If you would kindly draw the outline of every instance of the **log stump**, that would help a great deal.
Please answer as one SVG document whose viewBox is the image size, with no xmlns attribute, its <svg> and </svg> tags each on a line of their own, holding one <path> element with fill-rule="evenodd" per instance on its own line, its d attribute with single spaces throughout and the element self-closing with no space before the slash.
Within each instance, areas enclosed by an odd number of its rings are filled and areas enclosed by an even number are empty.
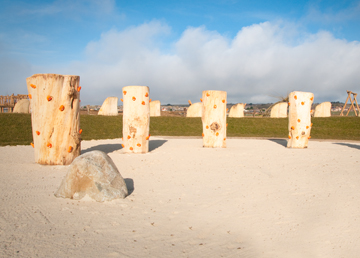
<svg viewBox="0 0 360 258">
<path fill-rule="evenodd" d="M 219 147 L 226 148 L 226 108 L 227 100 L 226 102 L 227 94 L 225 91 L 203 91 L 202 95 L 203 105 L 202 113 L 203 137 L 203 147 Z"/>
<path fill-rule="evenodd" d="M 30 113 L 30 101 L 27 99 L 22 99 L 18 101 L 15 105 L 13 111 L 13 113 Z"/>
<path fill-rule="evenodd" d="M 189 106 L 187 110 L 186 117 L 202 117 L 202 113 L 203 103 L 201 102 L 196 102 L 198 103 L 194 103 Z"/>
<path fill-rule="evenodd" d="M 118 115 L 118 111 L 117 107 L 118 103 L 118 98 L 116 97 L 109 97 L 107 98 L 106 98 L 101 107 L 98 113 L 98 115 L 109 116 L 116 116 Z"/>
<path fill-rule="evenodd" d="M 161 104 L 159 100 L 154 100 L 156 101 L 151 101 L 150 104 L 150 116 L 152 117 L 156 117 L 161 116 L 161 114 L 160 110 Z"/>
<path fill-rule="evenodd" d="M 72 75 L 44 74 L 36 74 L 26 79 L 30 101 L 33 139 L 33 145 L 35 152 L 35 161 L 40 164 L 55 165 L 66 165 L 71 164 L 74 159 L 80 155 L 81 147 L 80 148 L 81 137 L 79 111 L 79 107 L 80 89 L 79 85 L 80 77 Z"/>
<path fill-rule="evenodd" d="M 319 104 L 315 107 L 314 116 L 315 117 L 331 117 L 331 102 L 324 102 Z"/>
<path fill-rule="evenodd" d="M 314 98 L 314 93 L 296 91 L 289 94 L 289 116 L 288 129 L 289 133 L 288 137 L 289 139 L 287 145 L 288 148 L 307 148 L 310 137 L 310 133 L 312 125 L 311 120 L 311 108 Z"/>
<path fill-rule="evenodd" d="M 276 104 L 271 108 L 270 117 L 273 118 L 285 118 L 287 117 L 287 113 L 288 103 L 286 102 L 281 102 Z"/>
<path fill-rule="evenodd" d="M 149 140 L 150 110 L 149 87 L 145 86 L 127 86 L 123 88 L 123 151 L 126 153 L 147 153 L 149 150 Z"/>
<path fill-rule="evenodd" d="M 229 117 L 233 117 L 237 118 L 244 117 L 244 108 L 245 110 L 246 103 L 239 103 L 234 105 L 230 108 Z"/>
</svg>

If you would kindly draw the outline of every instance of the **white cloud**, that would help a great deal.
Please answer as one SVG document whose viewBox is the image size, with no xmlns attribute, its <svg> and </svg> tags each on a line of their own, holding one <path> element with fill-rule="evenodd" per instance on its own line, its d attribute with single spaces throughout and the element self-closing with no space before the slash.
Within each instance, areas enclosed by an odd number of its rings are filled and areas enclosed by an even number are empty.
<svg viewBox="0 0 360 258">
<path fill-rule="evenodd" d="M 171 46 L 171 51 L 162 51 L 166 43 L 166 38 L 171 32 L 167 25 L 157 21 L 155 21 L 121 31 L 112 30 L 102 34 L 98 41 L 90 42 L 86 49 L 86 60 L 72 64 L 66 72 L 80 75 L 83 88 L 82 97 L 84 104 L 101 104 L 107 96 L 121 96 L 122 86 L 133 85 L 150 85 L 151 99 L 158 99 L 163 103 L 186 103 L 189 98 L 195 103 L 200 98 L 202 90 L 224 90 L 228 92 L 228 101 L 233 103 L 242 102 L 275 102 L 273 95 L 285 95 L 294 90 L 314 92 L 316 102 L 337 100 L 345 101 L 347 89 L 359 93 L 360 69 L 360 42 L 349 42 L 335 38 L 329 33 L 324 31 L 316 34 L 300 35 L 295 26 L 284 26 L 280 23 L 276 24 L 267 22 L 242 28 L 233 39 L 202 27 L 189 27 Z"/>
</svg>

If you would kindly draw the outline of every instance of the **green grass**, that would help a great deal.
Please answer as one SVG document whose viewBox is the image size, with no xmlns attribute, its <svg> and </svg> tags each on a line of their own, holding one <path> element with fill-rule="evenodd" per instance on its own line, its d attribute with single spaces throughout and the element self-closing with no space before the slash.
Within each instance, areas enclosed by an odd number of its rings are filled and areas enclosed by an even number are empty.
<svg viewBox="0 0 360 258">
<path fill-rule="evenodd" d="M 288 118 L 228 118 L 227 136 L 232 137 L 268 137 L 287 138 Z M 360 141 L 360 117 L 331 117 L 329 118 L 312 118 L 313 127 L 311 133 L 312 139 L 324 139 L 355 140 Z M 31 118 L 30 114 L 16 114 L 0 113 L 0 146 L 11 145 L 26 145 L 32 143 Z M 201 136 L 202 132 L 202 127 L 201 118 L 169 117 L 151 117 L 150 130 L 150 134 L 154 136 Z M 80 123 L 83 130 L 82 137 L 83 140 L 99 139 L 113 139 L 122 137 L 122 116 L 111 117 L 107 116 L 81 115 Z"/>
<path fill-rule="evenodd" d="M 276 119 L 272 118 L 248 118 L 227 118 L 228 127 L 227 130 L 227 136 L 232 137 L 273 137 L 286 138 L 288 134 L 287 131 L 288 125 L 287 127 L 288 119 L 286 118 L 280 118 Z"/>
<path fill-rule="evenodd" d="M 102 139 L 107 139 L 122 138 L 122 116 L 110 116 L 80 115 L 80 126 L 83 131 L 81 136 L 83 140 Z"/>
<path fill-rule="evenodd" d="M 6 113 L 0 113 L 0 146 L 13 145 L 29 145 L 32 140 L 31 118 L 30 114 L 20 114 L 14 113 L 10 114 Z"/>
</svg>

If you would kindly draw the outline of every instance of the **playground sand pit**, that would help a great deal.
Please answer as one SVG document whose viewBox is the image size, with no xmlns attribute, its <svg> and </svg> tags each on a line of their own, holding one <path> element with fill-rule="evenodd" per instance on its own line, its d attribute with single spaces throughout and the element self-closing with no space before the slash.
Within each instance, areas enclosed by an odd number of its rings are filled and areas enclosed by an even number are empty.
<svg viewBox="0 0 360 258">
<path fill-rule="evenodd" d="M 127 184 L 130 195 L 124 199 L 100 203 L 87 197 L 78 201 L 53 197 L 66 173 L 68 166 L 47 166 L 34 163 L 34 149 L 30 146 L 0 147 L 0 257 L 257 257 L 281 258 L 312 257 L 336 258 L 341 257 L 358 257 L 360 252 L 360 173 L 359 166 L 360 142 L 310 141 L 308 149 L 287 149 L 285 139 L 227 139 L 227 148 L 202 148 L 202 138 L 151 137 L 149 154 L 123 154 L 121 150 L 121 140 L 82 141 L 82 153 L 97 149 L 106 152 L 113 160 Z"/>
</svg>

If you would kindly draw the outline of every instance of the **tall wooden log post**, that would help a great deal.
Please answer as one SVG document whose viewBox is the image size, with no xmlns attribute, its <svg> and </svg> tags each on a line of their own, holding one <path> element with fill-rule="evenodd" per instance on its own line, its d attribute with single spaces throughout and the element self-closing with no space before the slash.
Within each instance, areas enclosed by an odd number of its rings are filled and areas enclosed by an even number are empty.
<svg viewBox="0 0 360 258">
<path fill-rule="evenodd" d="M 26 79 L 30 101 L 33 139 L 33 145 L 35 152 L 35 161 L 40 164 L 55 165 L 66 165 L 71 164 L 74 159 L 80 155 L 81 130 L 80 129 L 79 107 L 80 89 L 79 85 L 80 77 L 72 75 L 44 74 L 36 74 Z"/>
<path fill-rule="evenodd" d="M 288 129 L 289 133 L 288 138 L 289 138 L 288 142 L 287 147 L 292 148 L 307 148 L 310 137 L 310 133 L 312 125 L 311 120 L 311 108 L 314 98 L 314 93 L 296 91 L 289 94 L 289 116 Z"/>
<path fill-rule="evenodd" d="M 224 91 L 203 91 L 202 95 L 203 105 L 202 117 L 203 131 L 203 147 L 219 147 L 226 148 L 226 115 L 227 93 Z"/>
<path fill-rule="evenodd" d="M 126 153 L 147 153 L 149 150 L 149 140 L 150 110 L 149 87 L 145 86 L 127 86 L 123 88 L 123 151 Z"/>
</svg>

